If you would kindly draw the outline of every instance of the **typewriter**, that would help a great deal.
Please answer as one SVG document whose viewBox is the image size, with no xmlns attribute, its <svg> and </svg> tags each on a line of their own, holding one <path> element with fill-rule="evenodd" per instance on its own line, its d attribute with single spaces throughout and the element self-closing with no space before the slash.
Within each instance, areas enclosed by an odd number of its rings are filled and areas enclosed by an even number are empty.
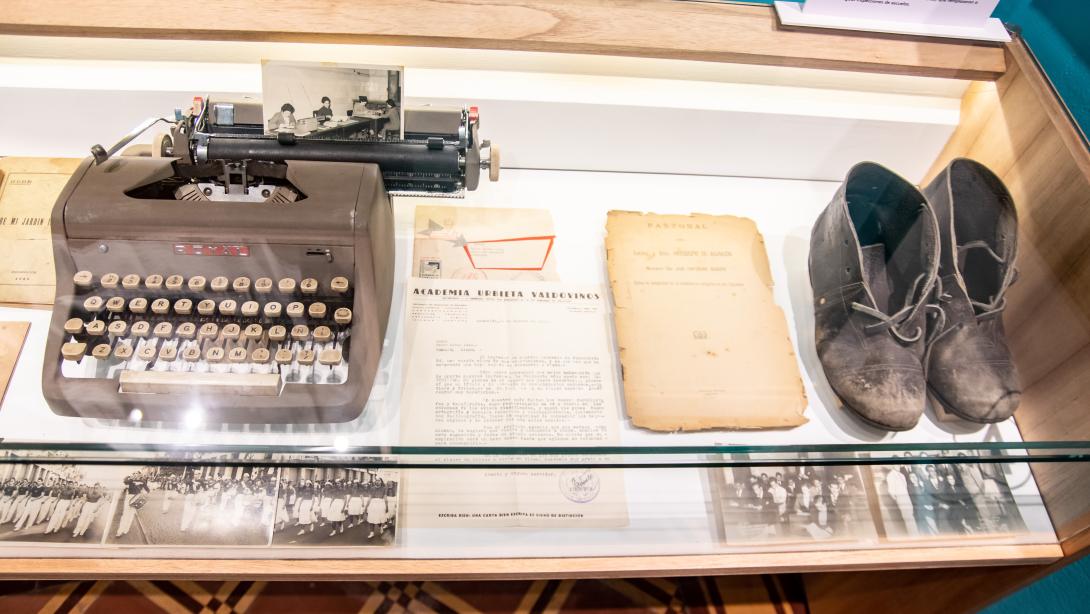
<svg viewBox="0 0 1090 614">
<path fill-rule="evenodd" d="M 479 137 L 476 109 L 431 110 L 460 125 L 458 132 L 429 133 L 425 127 L 400 140 L 298 137 L 290 132 L 264 135 L 260 102 L 211 100 L 168 123 L 171 129 L 140 155 L 115 155 L 157 120 L 150 120 L 108 150 L 96 145 L 64 189 L 51 213 L 57 287 L 43 370 L 43 390 L 50 407 L 60 415 L 185 423 L 195 412 L 203 421 L 241 423 L 327 423 L 353 420 L 362 413 L 376 374 L 392 301 L 394 242 L 390 194 L 457 195 L 477 187 L 482 170 L 498 179 L 498 151 Z"/>
</svg>

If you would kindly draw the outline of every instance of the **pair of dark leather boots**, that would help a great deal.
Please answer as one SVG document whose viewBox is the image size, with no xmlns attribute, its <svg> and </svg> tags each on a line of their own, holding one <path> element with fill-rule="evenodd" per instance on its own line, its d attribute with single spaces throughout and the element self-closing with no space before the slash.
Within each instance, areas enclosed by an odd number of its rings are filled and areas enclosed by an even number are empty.
<svg viewBox="0 0 1090 614">
<path fill-rule="evenodd" d="M 997 176 L 975 160 L 956 159 L 922 191 L 898 175 L 876 163 L 862 163 L 852 168 L 838 192 L 813 226 L 808 265 L 814 298 L 816 350 L 830 384 L 843 403 L 867 422 L 889 430 L 907 430 L 917 425 L 928 397 L 956 416 L 977 423 L 999 422 L 1011 416 L 1020 402 L 1020 384 L 1006 341 L 1001 317 L 1008 288 L 1015 279 L 1017 216 L 1010 194 Z"/>
</svg>

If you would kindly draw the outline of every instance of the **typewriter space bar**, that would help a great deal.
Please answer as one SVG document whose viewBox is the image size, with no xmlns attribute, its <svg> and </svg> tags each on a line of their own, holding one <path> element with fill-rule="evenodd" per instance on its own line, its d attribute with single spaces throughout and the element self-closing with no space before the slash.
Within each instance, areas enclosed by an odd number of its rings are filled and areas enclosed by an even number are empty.
<svg viewBox="0 0 1090 614">
<path fill-rule="evenodd" d="M 127 370 L 120 373 L 120 393 L 181 393 L 192 392 L 247 396 L 279 396 L 281 379 L 279 373 L 261 374 L 244 374 L 232 373 L 132 371 Z"/>
</svg>

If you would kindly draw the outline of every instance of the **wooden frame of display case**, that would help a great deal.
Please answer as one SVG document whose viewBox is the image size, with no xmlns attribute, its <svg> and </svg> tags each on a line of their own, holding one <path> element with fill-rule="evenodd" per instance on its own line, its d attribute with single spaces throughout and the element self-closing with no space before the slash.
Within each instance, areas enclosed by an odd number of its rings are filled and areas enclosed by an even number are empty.
<svg viewBox="0 0 1090 614">
<path fill-rule="evenodd" d="M 1071 374 L 1090 370 L 1090 334 L 1083 323 L 1090 320 L 1090 260 L 1085 247 L 1090 228 L 1090 152 L 1083 137 L 1021 41 L 1006 45 L 813 30 L 791 30 L 780 27 L 770 7 L 653 0 L 498 0 L 383 0 L 366 4 L 367 19 L 358 19 L 359 3 L 339 1 L 283 9 L 270 21 L 259 0 L 226 0 L 215 5 L 214 16 L 189 24 L 173 4 L 156 10 L 137 0 L 87 0 L 76 4 L 55 0 L 9 0 L 0 16 L 0 33 L 59 36 L 384 44 L 636 56 L 974 79 L 963 99 L 961 122 L 924 182 L 956 156 L 974 157 L 994 169 L 1009 186 L 1021 211 L 1021 281 L 1011 289 L 1008 326 L 1023 375 L 1025 395 L 1017 420 L 1027 441 L 1090 439 L 1090 421 L 1082 410 L 1085 384 Z M 591 577 L 747 573 L 792 571 L 856 573 L 812 573 L 806 577 L 811 607 L 818 612 L 875 605 L 885 611 L 953 611 L 973 609 L 1083 554 L 1090 542 L 1090 464 L 1072 463 L 1035 465 L 1034 472 L 1060 540 L 1060 546 L 982 546 L 815 552 L 786 557 L 782 553 L 542 559 L 430 560 L 161 560 L 128 558 L 0 559 L 0 578 L 257 578 L 270 579 Z M 922 568 L 971 567 L 956 574 Z"/>
</svg>

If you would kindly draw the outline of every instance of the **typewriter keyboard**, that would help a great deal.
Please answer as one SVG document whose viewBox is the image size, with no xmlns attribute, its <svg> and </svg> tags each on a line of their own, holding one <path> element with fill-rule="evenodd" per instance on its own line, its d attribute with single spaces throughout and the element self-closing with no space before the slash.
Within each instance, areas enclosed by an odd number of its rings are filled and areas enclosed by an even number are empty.
<svg viewBox="0 0 1090 614">
<path fill-rule="evenodd" d="M 82 270 L 73 277 L 76 290 L 69 319 L 64 324 L 65 339 L 61 348 L 62 374 L 70 378 L 103 378 L 119 380 L 120 392 L 151 393 L 184 392 L 195 386 L 246 395 L 278 395 L 282 382 L 327 385 L 342 384 L 347 380 L 353 298 L 348 278 L 338 276 L 328 280 L 258 277 L 194 277 L 105 273 L 99 276 Z"/>
</svg>

